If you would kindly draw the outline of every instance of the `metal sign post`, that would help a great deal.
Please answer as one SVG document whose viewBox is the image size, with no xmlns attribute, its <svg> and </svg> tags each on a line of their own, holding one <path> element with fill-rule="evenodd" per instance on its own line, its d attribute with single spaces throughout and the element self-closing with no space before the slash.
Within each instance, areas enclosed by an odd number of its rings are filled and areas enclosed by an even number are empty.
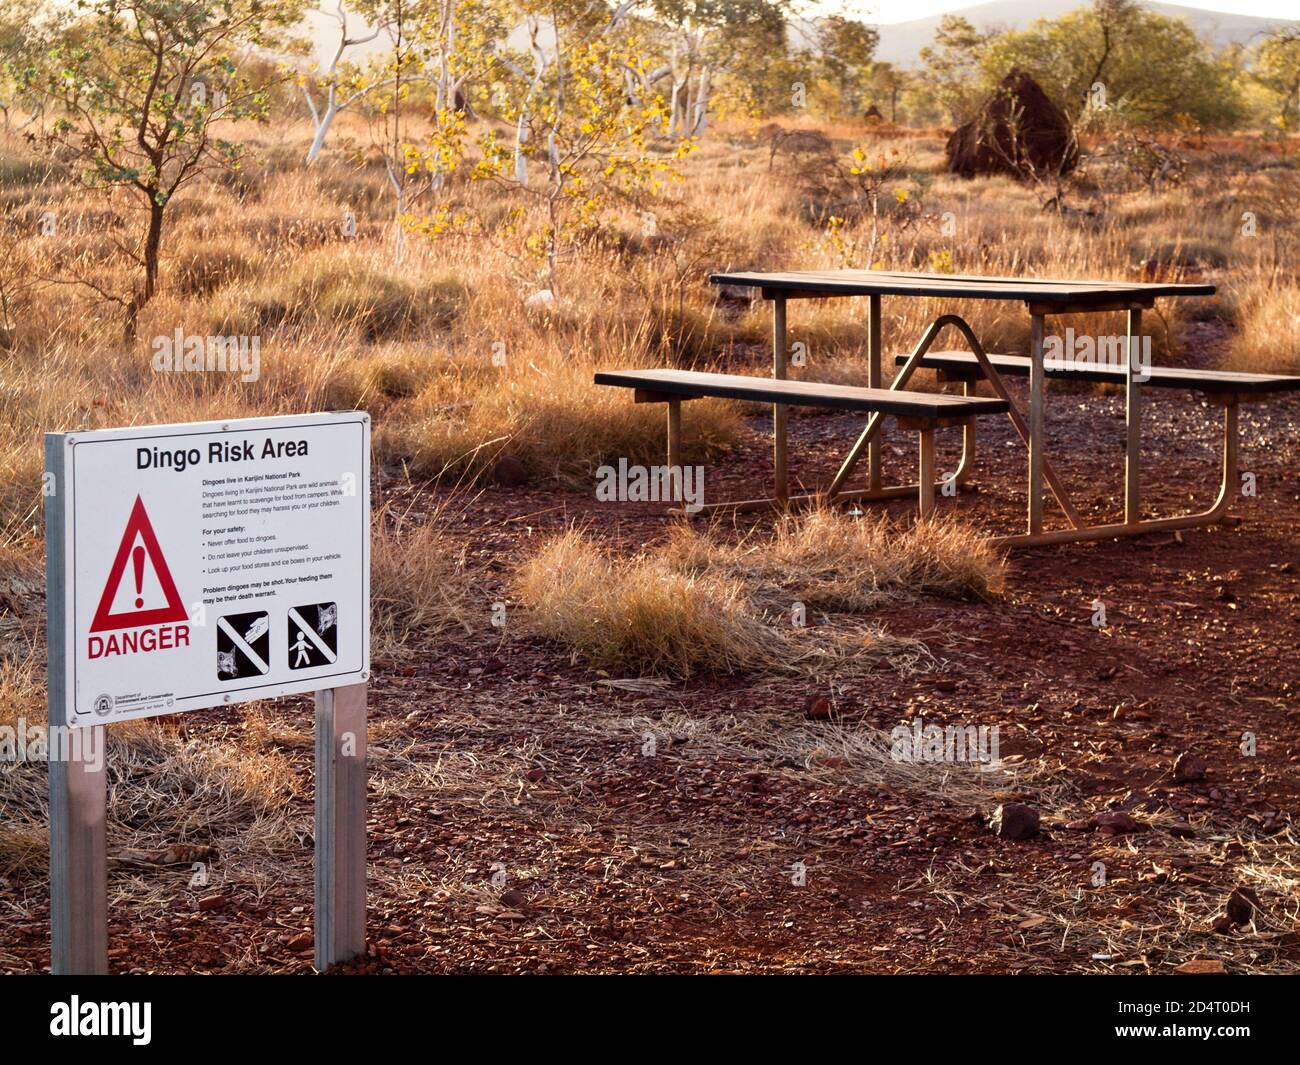
<svg viewBox="0 0 1300 1065">
<path fill-rule="evenodd" d="M 366 700 L 369 671 L 369 418 L 362 412 L 56 434 L 45 437 L 45 497 L 48 642 L 51 960 L 54 974 L 107 973 L 106 726 L 112 722 L 308 692 L 316 697 L 316 965 L 320 969 L 365 953 Z"/>
<path fill-rule="evenodd" d="M 317 692 L 315 707 L 315 755 L 316 777 L 315 806 L 316 837 L 315 872 L 315 964 L 322 971 L 333 963 L 361 955 L 365 950 L 366 867 L 365 862 L 366 798 L 366 684 L 361 684 Z"/>
<path fill-rule="evenodd" d="M 64 591 L 66 553 L 64 539 L 47 531 L 64 527 L 65 496 L 56 477 L 64 449 L 60 436 L 45 436 L 45 485 L 48 681 L 47 689 L 49 736 L 47 747 L 49 781 L 51 969 L 53 973 L 106 974 L 107 970 L 106 846 L 105 842 L 106 772 L 102 755 L 95 766 L 82 758 L 73 759 L 73 743 L 54 744 L 53 738 L 66 728 L 66 683 Z M 89 750 L 103 752 L 107 729 L 97 724 L 75 746 L 82 756 Z"/>
</svg>

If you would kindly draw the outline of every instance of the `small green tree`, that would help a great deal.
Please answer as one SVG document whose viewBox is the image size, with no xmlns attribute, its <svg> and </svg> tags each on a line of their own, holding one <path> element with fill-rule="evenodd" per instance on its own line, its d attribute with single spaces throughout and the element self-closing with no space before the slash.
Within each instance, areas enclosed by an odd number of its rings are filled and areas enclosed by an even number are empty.
<svg viewBox="0 0 1300 1065">
<path fill-rule="evenodd" d="M 1300 28 L 1292 27 L 1279 28 L 1270 33 L 1259 46 L 1255 57 L 1254 74 L 1256 79 L 1270 94 L 1276 102 L 1272 123 L 1282 134 L 1300 128 Z"/>
<path fill-rule="evenodd" d="M 943 16 L 937 28 L 933 44 L 921 49 L 920 54 L 924 70 L 922 81 L 934 102 L 946 117 L 954 123 L 964 122 L 979 103 L 980 65 L 990 39 L 989 35 L 981 33 L 967 20 L 960 16 L 948 14 Z"/>
<path fill-rule="evenodd" d="M 874 54 L 879 40 L 878 31 L 862 22 L 839 15 L 829 15 L 820 22 L 817 35 L 821 62 L 826 78 L 835 90 L 840 115 L 861 110 L 863 105 L 861 97 L 872 71 Z"/>
<path fill-rule="evenodd" d="M 516 128 L 513 143 L 506 143 L 493 128 L 480 138 L 475 178 L 499 183 L 523 201 L 510 227 L 521 234 L 529 252 L 545 263 L 546 286 L 553 295 L 559 292 L 558 266 L 565 250 L 596 228 L 614 203 L 635 204 L 675 174 L 675 163 L 693 147 L 690 139 L 674 137 L 664 152 L 651 152 L 649 140 L 670 130 L 672 110 L 661 95 L 629 94 L 629 72 L 634 84 L 645 87 L 648 67 L 643 46 L 617 9 L 612 16 L 593 18 L 593 8 L 578 3 L 568 10 L 553 6 L 543 14 L 540 7 L 529 15 L 534 69 L 531 78 L 514 80 L 514 97 L 506 101 L 501 114 Z M 528 205 L 541 208 L 542 225 L 532 225 Z M 554 45 L 548 48 L 539 43 L 543 26 Z"/>
<path fill-rule="evenodd" d="M 1112 128 L 1201 125 L 1208 128 L 1231 126 L 1240 115 L 1240 99 L 1231 62 L 1219 60 L 1184 18 L 1168 16 L 1139 7 L 1130 0 L 1096 0 L 1093 4 L 1052 20 L 1039 20 L 1024 31 L 1001 34 L 986 42 L 981 54 L 982 82 L 989 88 L 1015 67 L 1028 71 L 1073 120 L 1085 116 Z"/>
<path fill-rule="evenodd" d="M 270 44 L 273 34 L 299 21 L 303 7 L 295 0 L 268 5 L 258 0 L 76 0 L 76 21 L 54 50 L 43 88 L 47 100 L 60 112 L 48 140 L 79 164 L 84 182 L 93 189 L 124 190 L 135 197 L 146 217 L 137 242 L 123 249 L 140 268 L 140 281 L 128 295 L 95 289 L 124 308 L 126 336 L 133 337 L 139 313 L 156 292 L 165 219 L 178 194 L 207 169 L 239 167 L 240 145 L 217 134 L 216 122 L 266 117 L 265 88 L 241 76 L 240 65 L 254 47 Z"/>
</svg>

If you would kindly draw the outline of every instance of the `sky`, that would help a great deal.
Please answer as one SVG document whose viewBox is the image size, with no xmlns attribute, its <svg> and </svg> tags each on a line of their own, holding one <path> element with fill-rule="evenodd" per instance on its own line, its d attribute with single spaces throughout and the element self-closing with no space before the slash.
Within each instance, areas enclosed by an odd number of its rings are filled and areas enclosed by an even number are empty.
<svg viewBox="0 0 1300 1065">
<path fill-rule="evenodd" d="M 843 11 L 846 15 L 872 23 L 896 23 L 976 6 L 971 0 L 827 0 L 821 7 Z M 1297 0 L 1205 0 L 1199 3 L 1180 3 L 1176 0 L 1162 0 L 1176 6 L 1186 6 L 1253 16 L 1294 18 L 1297 10 Z M 1031 7 L 1033 0 L 1026 0 Z"/>
</svg>

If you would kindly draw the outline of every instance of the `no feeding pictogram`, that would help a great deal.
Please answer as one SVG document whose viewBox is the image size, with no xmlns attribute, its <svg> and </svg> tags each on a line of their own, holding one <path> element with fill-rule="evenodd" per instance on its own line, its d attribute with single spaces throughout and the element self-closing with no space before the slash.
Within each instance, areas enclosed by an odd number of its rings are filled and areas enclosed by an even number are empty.
<svg viewBox="0 0 1300 1065">
<path fill-rule="evenodd" d="M 223 680 L 261 676 L 269 672 L 270 648 L 269 615 L 265 612 L 249 612 L 219 617 L 217 624 L 217 678 Z"/>
</svg>

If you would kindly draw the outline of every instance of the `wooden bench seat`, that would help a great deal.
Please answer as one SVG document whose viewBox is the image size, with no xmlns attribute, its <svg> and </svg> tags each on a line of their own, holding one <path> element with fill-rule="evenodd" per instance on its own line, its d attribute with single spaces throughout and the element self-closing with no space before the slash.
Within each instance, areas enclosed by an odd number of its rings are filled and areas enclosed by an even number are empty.
<svg viewBox="0 0 1300 1065">
<path fill-rule="evenodd" d="M 892 390 L 692 371 L 654 369 L 650 370 L 597 372 L 594 379 L 596 384 L 633 388 L 649 395 L 644 401 L 662 401 L 671 396 L 682 398 L 712 397 L 768 403 L 887 414 L 922 419 L 961 419 L 976 415 L 1006 413 L 1009 404 L 999 399 Z"/>
<path fill-rule="evenodd" d="M 1167 367 L 1150 367 L 1141 383 L 1145 386 L 1185 389 L 1207 393 L 1249 396 L 1300 390 L 1300 376 L 1295 376 Z M 1126 367 L 1075 360 L 1045 360 L 1045 377 L 1117 384 L 1126 384 Z M 920 367 L 942 371 L 950 377 L 978 379 L 983 376 L 975 355 L 967 351 L 926 352 L 920 363 Z M 1031 359 L 1025 356 L 990 354 L 988 360 L 1000 374 L 1028 377 Z M 894 360 L 899 366 L 907 362 L 908 355 L 899 353 Z"/>
<path fill-rule="evenodd" d="M 774 404 L 775 466 L 779 474 L 776 498 L 701 507 L 700 513 L 722 508 L 749 509 L 756 505 L 817 504 L 821 496 L 787 497 L 784 482 L 784 406 L 807 406 L 872 414 L 868 429 L 886 415 L 897 417 L 901 426 L 919 432 L 919 484 L 901 490 L 919 492 L 919 508 L 922 518 L 932 514 L 935 503 L 935 428 L 950 425 L 973 426 L 977 415 L 1008 413 L 1011 404 L 1000 399 L 905 391 L 901 389 L 866 388 L 813 382 L 682 370 L 654 369 L 596 372 L 595 384 L 634 389 L 635 402 L 666 402 L 668 410 L 668 469 L 680 486 L 680 402 L 703 396 Z M 875 497 L 900 494 L 896 489 L 865 492 Z"/>
</svg>

